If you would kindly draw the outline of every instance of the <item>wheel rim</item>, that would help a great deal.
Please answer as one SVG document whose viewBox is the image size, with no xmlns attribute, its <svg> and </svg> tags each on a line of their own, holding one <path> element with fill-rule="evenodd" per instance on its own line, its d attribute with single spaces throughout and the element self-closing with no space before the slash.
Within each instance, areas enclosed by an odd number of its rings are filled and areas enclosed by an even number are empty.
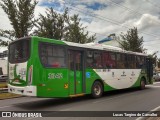
<svg viewBox="0 0 160 120">
<path fill-rule="evenodd" d="M 94 91 L 95 95 L 100 95 L 101 93 L 101 87 L 98 85 L 97 84 L 94 88 Z"/>
</svg>

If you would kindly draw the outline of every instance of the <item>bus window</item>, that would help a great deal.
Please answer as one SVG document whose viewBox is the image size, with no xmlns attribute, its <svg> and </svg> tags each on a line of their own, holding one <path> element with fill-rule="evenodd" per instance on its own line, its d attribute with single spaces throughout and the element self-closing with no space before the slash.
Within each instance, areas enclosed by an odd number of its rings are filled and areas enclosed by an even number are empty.
<svg viewBox="0 0 160 120">
<path fill-rule="evenodd" d="M 128 63 L 127 54 L 121 54 L 121 60 L 123 65 L 123 69 L 127 69 L 128 67 Z"/>
<path fill-rule="evenodd" d="M 87 51 L 87 67 L 92 68 L 102 68 L 102 57 L 101 59 L 102 55 L 101 57 L 101 52 L 97 51 Z"/>
<path fill-rule="evenodd" d="M 135 60 L 135 56 L 133 55 L 128 55 L 128 61 L 129 69 L 135 69 L 136 67 Z"/>
<path fill-rule="evenodd" d="M 24 62 L 28 60 L 30 55 L 30 40 L 29 38 L 27 39 L 23 39 L 16 42 L 12 42 L 14 43 L 10 44 L 9 49 L 9 62 L 12 63 L 19 63 Z"/>
<path fill-rule="evenodd" d="M 145 57 L 142 57 L 142 67 L 146 66 L 145 65 L 146 60 Z"/>
<path fill-rule="evenodd" d="M 39 48 L 40 52 L 39 51 L 40 55 L 40 58 L 43 65 L 43 66 L 47 67 L 56 68 L 66 67 L 66 62 L 65 53 L 65 49 L 63 47 L 59 46 L 52 45 L 46 44 L 42 43 L 44 44 L 40 44 L 40 50 Z"/>
<path fill-rule="evenodd" d="M 124 56 L 123 60 L 124 66 L 125 69 L 129 68 L 128 61 L 128 55 L 127 54 L 123 54 Z"/>
<path fill-rule="evenodd" d="M 87 61 L 86 66 L 90 68 L 94 67 L 93 66 L 93 51 L 87 51 Z"/>
<path fill-rule="evenodd" d="M 140 68 L 143 68 L 145 65 L 145 57 L 141 56 L 140 59 L 141 62 L 139 64 Z"/>
<path fill-rule="evenodd" d="M 117 68 L 120 69 L 125 69 L 129 68 L 128 62 L 127 55 L 122 53 L 117 53 Z"/>
<path fill-rule="evenodd" d="M 117 53 L 117 68 L 120 69 L 124 69 L 125 68 L 122 54 L 121 53 Z"/>
<path fill-rule="evenodd" d="M 144 60 L 143 65 L 144 69 L 146 66 L 146 57 L 143 57 Z"/>
<path fill-rule="evenodd" d="M 94 51 L 94 67 L 97 68 L 102 68 L 102 66 L 101 53 L 100 52 Z"/>
<path fill-rule="evenodd" d="M 133 63 L 132 66 L 133 64 L 132 69 L 134 69 L 136 68 L 136 56 L 134 55 L 132 55 L 132 59 L 131 57 Z"/>
<path fill-rule="evenodd" d="M 137 60 L 136 67 L 138 68 L 142 68 L 144 66 L 145 62 L 145 58 L 141 56 L 137 56 L 136 59 L 137 57 L 136 62 Z"/>
<path fill-rule="evenodd" d="M 47 46 L 46 50 L 47 48 L 47 52 L 48 56 L 52 56 L 53 55 L 52 51 L 53 53 L 52 46 Z"/>
<path fill-rule="evenodd" d="M 109 58 L 108 62 L 109 68 L 116 68 L 116 54 L 111 52 L 110 51 L 109 55 L 108 59 Z"/>
<path fill-rule="evenodd" d="M 108 56 L 109 58 L 109 54 L 110 53 L 106 52 L 102 54 L 103 66 L 105 68 L 109 68 L 109 61 L 108 63 L 109 59 Z"/>
</svg>

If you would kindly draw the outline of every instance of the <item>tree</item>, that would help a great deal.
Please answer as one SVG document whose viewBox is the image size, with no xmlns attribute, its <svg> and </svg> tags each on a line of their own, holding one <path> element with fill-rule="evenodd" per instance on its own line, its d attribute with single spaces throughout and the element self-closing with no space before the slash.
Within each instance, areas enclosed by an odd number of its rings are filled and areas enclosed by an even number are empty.
<svg viewBox="0 0 160 120">
<path fill-rule="evenodd" d="M 2 41 L 4 40 L 0 39 L 0 46 L 8 46 L 10 44 L 6 41 Z"/>
<path fill-rule="evenodd" d="M 78 18 L 78 15 L 75 15 L 71 17 L 69 17 L 68 13 L 68 9 L 65 9 L 65 12 L 62 14 L 60 14 L 53 10 L 52 6 L 49 10 L 48 8 L 45 15 L 40 14 L 39 16 L 39 19 L 36 25 L 36 29 L 33 33 L 33 35 L 35 35 L 43 37 L 51 38 L 55 39 L 62 40 L 79 43 L 86 43 L 91 42 L 95 40 L 95 35 L 88 37 L 88 32 L 84 32 L 84 31 L 86 27 L 82 27 L 82 24 L 80 24 L 80 18 Z"/>
<path fill-rule="evenodd" d="M 154 67 L 158 66 L 159 62 L 159 58 L 158 60 L 157 55 L 158 51 L 156 51 L 153 53 L 148 55 L 151 59 L 152 57 L 152 59 L 154 66 Z M 158 64 L 157 65 L 157 63 L 158 63 Z"/>
<path fill-rule="evenodd" d="M 126 34 L 123 33 L 122 32 L 120 36 L 122 40 L 120 41 L 119 39 L 118 43 L 119 41 L 119 45 L 122 49 L 131 51 L 136 52 L 142 52 L 140 53 L 144 52 L 145 49 L 143 47 L 143 37 L 139 37 L 138 34 L 137 28 L 135 27 L 133 28 L 128 30 Z"/>
<path fill-rule="evenodd" d="M 5 0 L 1 0 L 0 5 L 6 14 L 7 14 L 11 24 L 13 28 L 13 30 L 4 30 L 0 29 L 0 36 L 3 37 L 7 38 L 10 40 L 8 41 L 0 41 L 0 45 L 8 45 L 8 42 L 11 41 L 12 41 L 18 38 L 28 36 L 30 31 L 31 31 L 36 21 L 34 18 L 34 12 L 35 6 L 36 6 L 38 2 L 35 0 Z"/>
<path fill-rule="evenodd" d="M 50 38 L 56 39 L 60 40 L 64 38 L 65 28 L 65 22 L 67 18 L 68 10 L 67 8 L 63 14 L 59 14 L 55 11 L 54 11 L 52 7 L 48 9 L 47 8 L 46 15 L 42 15 L 42 14 L 39 15 L 39 19 L 36 25 L 36 29 L 33 34 L 38 36 Z"/>
<path fill-rule="evenodd" d="M 70 17 L 71 18 L 67 21 L 68 25 L 66 34 L 65 39 L 67 41 L 79 43 L 86 43 L 93 42 L 96 38 L 95 39 L 95 34 L 89 37 L 88 35 L 88 31 L 86 32 L 83 31 L 87 28 L 85 27 L 83 27 L 81 23 L 80 25 L 80 20 L 81 20 L 78 15 L 72 15 L 74 16 Z"/>
<path fill-rule="evenodd" d="M 160 58 L 158 58 L 158 68 L 160 68 Z"/>
</svg>

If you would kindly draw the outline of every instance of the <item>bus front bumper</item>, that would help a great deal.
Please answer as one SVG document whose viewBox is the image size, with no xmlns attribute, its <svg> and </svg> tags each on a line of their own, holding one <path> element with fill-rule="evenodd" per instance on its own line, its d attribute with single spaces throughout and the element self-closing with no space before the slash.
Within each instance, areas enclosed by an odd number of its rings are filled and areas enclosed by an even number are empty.
<svg viewBox="0 0 160 120">
<path fill-rule="evenodd" d="M 29 86 L 21 87 L 13 86 L 9 84 L 8 85 L 8 92 L 12 93 L 17 94 L 28 96 L 37 96 L 37 90 L 36 86 Z"/>
</svg>

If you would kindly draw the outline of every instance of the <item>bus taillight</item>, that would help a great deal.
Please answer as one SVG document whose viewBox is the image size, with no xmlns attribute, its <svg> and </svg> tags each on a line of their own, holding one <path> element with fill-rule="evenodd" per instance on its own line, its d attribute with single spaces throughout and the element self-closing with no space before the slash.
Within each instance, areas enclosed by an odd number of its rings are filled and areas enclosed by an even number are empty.
<svg viewBox="0 0 160 120">
<path fill-rule="evenodd" d="M 31 65 L 29 69 L 28 76 L 28 85 L 31 85 L 32 83 L 32 79 L 33 75 L 32 77 L 33 73 L 33 65 Z"/>
</svg>

